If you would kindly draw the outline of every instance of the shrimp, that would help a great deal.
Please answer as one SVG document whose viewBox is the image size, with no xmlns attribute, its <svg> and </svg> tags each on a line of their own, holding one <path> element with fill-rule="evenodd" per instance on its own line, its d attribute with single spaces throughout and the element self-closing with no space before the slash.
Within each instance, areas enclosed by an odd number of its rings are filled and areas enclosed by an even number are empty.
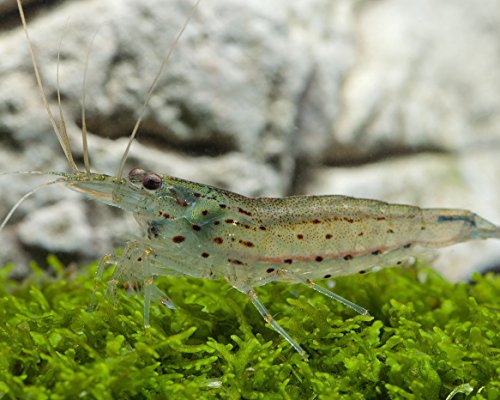
<svg viewBox="0 0 500 400">
<path fill-rule="evenodd" d="M 96 277 L 96 291 L 107 266 L 115 266 L 107 291 L 113 293 L 119 283 L 140 289 L 144 296 L 144 325 L 149 326 L 150 303 L 159 303 L 171 309 L 175 308 L 173 301 L 153 283 L 159 276 L 213 279 L 224 278 L 230 285 L 247 296 L 267 323 L 273 328 L 302 356 L 306 358 L 306 352 L 275 320 L 255 292 L 255 288 L 274 282 L 303 284 L 363 315 L 369 315 L 366 309 L 318 285 L 314 281 L 370 271 L 381 267 L 396 266 L 427 250 L 472 240 L 500 239 L 500 227 L 467 210 L 439 208 L 426 208 L 337 195 L 250 198 L 233 192 L 135 167 L 124 177 L 125 161 L 154 88 L 171 52 L 166 57 L 146 97 L 141 114 L 135 125 L 115 176 L 92 172 L 87 154 L 82 172 L 73 158 L 64 123 L 58 126 L 48 106 L 22 9 L 21 0 L 17 0 L 23 27 L 27 37 L 36 77 L 46 109 L 71 170 L 67 173 L 52 172 L 57 178 L 54 183 L 61 183 L 91 199 L 132 213 L 137 220 L 142 236 L 126 243 L 121 255 L 107 255 L 100 262 Z M 188 24 L 189 17 L 177 37 L 176 42 Z M 83 128 L 82 137 L 86 149 L 86 132 Z M 91 301 L 91 310 L 96 305 Z"/>
</svg>

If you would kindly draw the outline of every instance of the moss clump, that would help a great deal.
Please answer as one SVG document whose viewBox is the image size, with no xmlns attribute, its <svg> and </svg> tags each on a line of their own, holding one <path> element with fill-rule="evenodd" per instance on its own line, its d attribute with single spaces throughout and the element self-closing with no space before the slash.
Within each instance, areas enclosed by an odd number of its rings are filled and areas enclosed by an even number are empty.
<svg viewBox="0 0 500 400">
<path fill-rule="evenodd" d="M 145 330 L 142 325 L 142 301 L 137 296 L 131 297 L 118 290 L 116 301 L 108 300 L 99 292 L 99 308 L 90 315 L 85 311 L 92 289 L 95 265 L 78 273 L 66 273 L 54 258 L 50 260 L 56 277 L 38 271 L 21 284 L 8 280 L 8 267 L 0 271 L 0 399 L 122 398 L 229 399 L 340 399 L 400 398 L 405 399 L 500 399 L 499 303 L 500 277 L 492 275 L 474 277 L 474 284 L 450 284 L 428 269 L 388 269 L 375 274 L 348 277 L 336 280 L 336 292 L 369 309 L 374 317 L 363 317 L 304 287 L 275 284 L 258 291 L 261 298 L 270 308 L 279 322 L 308 351 L 310 358 L 307 363 L 277 334 L 266 326 L 245 296 L 229 288 L 224 282 L 190 279 L 161 279 L 157 282 L 173 299 L 178 308 L 175 312 L 155 306 L 152 311 L 152 328 Z"/>
</svg>

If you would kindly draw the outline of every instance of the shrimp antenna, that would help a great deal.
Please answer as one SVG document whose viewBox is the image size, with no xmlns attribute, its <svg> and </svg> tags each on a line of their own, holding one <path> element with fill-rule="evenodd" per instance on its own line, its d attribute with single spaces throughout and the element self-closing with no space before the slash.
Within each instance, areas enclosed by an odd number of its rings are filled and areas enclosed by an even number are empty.
<svg viewBox="0 0 500 400">
<path fill-rule="evenodd" d="M 21 0 L 16 0 L 25 35 L 28 42 L 28 46 L 36 79 L 42 98 L 46 110 L 51 124 L 68 162 L 73 172 L 79 172 L 78 168 L 73 158 L 65 125 L 64 120 L 62 117 L 62 109 L 60 103 L 59 82 L 57 82 L 57 89 L 59 105 L 59 110 L 61 118 L 61 123 L 59 128 L 49 106 L 47 98 L 46 98 L 44 85 L 40 75 L 34 51 L 27 27 L 27 23 L 25 17 L 22 5 Z M 59 68 L 59 61 L 58 66 Z"/>
<path fill-rule="evenodd" d="M 49 172 L 33 170 L 29 170 L 31 171 L 25 171 L 5 172 L 0 172 L 0 176 L 7 175 L 50 175 L 61 176 L 65 176 L 65 174 L 64 173 L 56 172 Z"/>
<path fill-rule="evenodd" d="M 5 226 L 11 218 L 14 213 L 22 203 L 26 199 L 41 189 L 57 183 L 65 182 L 67 179 L 60 178 L 53 181 L 47 182 L 40 185 L 36 187 L 32 190 L 21 197 L 10 210 L 0 225 L 0 231 L 2 231 Z M 38 173 L 38 171 L 29 171 L 29 173 L 33 172 L 34 173 Z M 21 173 L 26 173 L 24 172 L 18 172 Z"/>
<path fill-rule="evenodd" d="M 171 45 L 166 57 L 164 58 L 158 71 L 148 91 L 141 109 L 139 116 L 131 133 L 125 150 L 121 160 L 117 174 L 117 178 L 121 178 L 125 167 L 125 163 L 132 144 L 137 134 L 140 125 L 143 119 L 147 107 L 154 91 L 159 81 L 160 77 L 174 50 L 186 28 L 193 17 L 198 6 L 201 0 L 198 0 L 192 8 L 190 14 L 177 34 L 172 45 Z"/>
<path fill-rule="evenodd" d="M 64 35 L 61 35 L 60 39 L 58 43 L 57 63 L 56 70 L 56 88 L 58 105 L 59 117 L 59 127 L 58 131 L 64 133 L 61 136 L 64 142 L 63 149 L 65 146 L 68 150 L 70 155 L 72 154 L 69 141 L 67 134 L 66 123 L 64 116 L 62 105 L 60 89 L 60 58 L 62 43 Z M 68 27 L 68 20 L 65 26 L 65 31 Z M 46 97 L 43 95 L 44 99 Z"/>
<path fill-rule="evenodd" d="M 82 108 L 81 112 L 82 126 L 82 145 L 83 151 L 84 165 L 87 175 L 90 175 L 90 166 L 88 146 L 87 136 L 86 113 L 86 89 L 86 83 L 87 79 L 88 65 L 90 54 L 91 49 L 98 32 L 98 29 L 94 34 L 92 38 L 91 42 L 87 50 L 83 77 L 82 88 Z"/>
</svg>

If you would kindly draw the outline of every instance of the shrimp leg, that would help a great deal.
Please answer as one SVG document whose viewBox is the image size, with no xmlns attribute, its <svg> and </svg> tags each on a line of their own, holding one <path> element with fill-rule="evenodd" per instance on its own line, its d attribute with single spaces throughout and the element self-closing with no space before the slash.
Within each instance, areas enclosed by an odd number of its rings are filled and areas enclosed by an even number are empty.
<svg viewBox="0 0 500 400">
<path fill-rule="evenodd" d="M 332 299 L 353 310 L 362 315 L 369 316 L 368 310 L 354 303 L 335 293 L 330 291 L 315 283 L 311 280 L 302 278 L 295 276 L 298 281 L 306 285 L 310 288 Z"/>
<path fill-rule="evenodd" d="M 144 297 L 144 326 L 149 327 L 150 308 L 151 302 L 158 302 L 170 309 L 175 309 L 175 306 L 169 297 L 164 292 L 154 285 L 154 281 L 156 276 L 152 261 L 155 256 L 153 252 L 150 248 L 145 248 L 143 243 L 138 241 L 128 243 L 121 256 L 107 255 L 101 259 L 97 270 L 95 279 L 94 290 L 87 311 L 92 312 L 96 306 L 96 292 L 100 286 L 106 266 L 112 264 L 116 265 L 113 275 L 107 285 L 106 295 L 114 298 L 117 284 L 122 283 L 135 291 L 143 287 Z"/>
<path fill-rule="evenodd" d="M 291 336 L 277 323 L 264 305 L 259 299 L 256 294 L 254 290 L 250 289 L 246 291 L 247 295 L 259 312 L 266 322 L 268 322 L 270 326 L 280 334 L 285 340 L 289 342 L 292 347 L 302 356 L 307 359 L 307 354 L 297 342 L 291 338 Z"/>
<path fill-rule="evenodd" d="M 117 257 L 111 254 L 106 254 L 108 255 L 103 256 L 99 262 L 98 267 L 96 274 L 94 278 L 94 286 L 92 294 L 88 305 L 87 310 L 90 313 L 94 311 L 97 305 L 97 301 L 96 294 L 101 285 L 104 272 L 107 266 L 114 264 L 117 264 L 118 261 Z"/>
</svg>

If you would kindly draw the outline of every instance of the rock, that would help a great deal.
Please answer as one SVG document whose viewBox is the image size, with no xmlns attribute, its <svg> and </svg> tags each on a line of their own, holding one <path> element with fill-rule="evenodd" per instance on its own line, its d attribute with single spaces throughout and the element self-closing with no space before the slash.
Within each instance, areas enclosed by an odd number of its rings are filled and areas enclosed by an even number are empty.
<svg viewBox="0 0 500 400">
<path fill-rule="evenodd" d="M 82 211 L 83 207 L 76 202 L 70 201 L 62 201 L 50 206 L 44 207 L 43 209 L 34 211 L 27 216 L 20 225 L 19 230 L 19 236 L 23 244 L 30 247 L 35 247 L 45 249 L 52 253 L 64 253 L 77 254 L 84 253 L 93 247 L 93 233 L 86 223 L 86 217 Z"/>
</svg>

